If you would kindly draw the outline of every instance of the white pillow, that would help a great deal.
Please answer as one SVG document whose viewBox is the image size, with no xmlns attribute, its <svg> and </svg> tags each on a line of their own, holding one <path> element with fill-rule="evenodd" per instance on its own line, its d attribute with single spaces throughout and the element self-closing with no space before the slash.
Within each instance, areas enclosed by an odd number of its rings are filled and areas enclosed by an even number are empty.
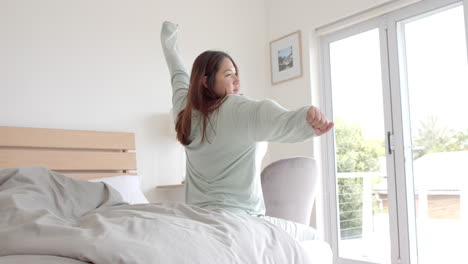
<svg viewBox="0 0 468 264">
<path fill-rule="evenodd" d="M 149 203 L 147 199 L 142 192 L 140 186 L 140 177 L 135 175 L 119 175 L 121 176 L 116 176 L 101 178 L 93 179 L 88 181 L 95 182 L 101 182 L 105 183 L 109 185 L 120 193 L 124 201 L 130 204 L 138 204 Z"/>
</svg>

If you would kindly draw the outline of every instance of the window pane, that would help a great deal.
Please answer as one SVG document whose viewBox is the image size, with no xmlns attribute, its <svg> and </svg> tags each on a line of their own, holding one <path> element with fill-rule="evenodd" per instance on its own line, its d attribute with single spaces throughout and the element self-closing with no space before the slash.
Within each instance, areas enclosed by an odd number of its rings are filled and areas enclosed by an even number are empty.
<svg viewBox="0 0 468 264">
<path fill-rule="evenodd" d="M 409 104 L 409 113 L 404 113 L 409 120 L 411 135 L 410 146 L 404 146 L 412 150 L 412 157 L 407 157 L 407 160 L 413 160 L 413 169 L 407 177 L 413 177 L 414 187 L 418 260 L 418 264 L 443 263 L 462 263 L 466 256 L 462 256 L 466 244 L 463 233 L 468 222 L 467 202 L 468 188 L 467 184 L 468 172 L 468 124 L 466 115 L 468 111 L 468 71 L 463 11 L 463 6 L 459 5 L 443 11 L 412 19 L 408 22 L 400 22 L 404 32 L 406 61 L 406 93 L 409 98 L 402 98 Z"/>
<path fill-rule="evenodd" d="M 390 248 L 389 225 L 387 194 L 387 182 L 384 141 L 385 133 L 384 124 L 379 32 L 377 28 L 330 44 L 330 54 L 332 97 L 333 110 L 335 125 L 335 135 L 337 179 L 338 222 L 339 256 L 343 258 L 370 261 L 378 263 L 390 263 Z"/>
</svg>

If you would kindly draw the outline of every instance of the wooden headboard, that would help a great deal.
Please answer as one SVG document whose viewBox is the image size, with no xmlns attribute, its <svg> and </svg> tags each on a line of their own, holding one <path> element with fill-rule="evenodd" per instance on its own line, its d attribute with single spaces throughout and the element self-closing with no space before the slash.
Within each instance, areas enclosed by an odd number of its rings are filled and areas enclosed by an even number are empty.
<svg viewBox="0 0 468 264">
<path fill-rule="evenodd" d="M 64 174 L 68 176 L 84 179 L 89 179 L 121 175 L 136 175 L 136 153 L 130 151 L 135 149 L 134 133 L 122 132 L 110 132 L 56 129 L 18 127 L 0 127 L 0 168 L 11 168 L 25 166 L 41 166 Z"/>
</svg>

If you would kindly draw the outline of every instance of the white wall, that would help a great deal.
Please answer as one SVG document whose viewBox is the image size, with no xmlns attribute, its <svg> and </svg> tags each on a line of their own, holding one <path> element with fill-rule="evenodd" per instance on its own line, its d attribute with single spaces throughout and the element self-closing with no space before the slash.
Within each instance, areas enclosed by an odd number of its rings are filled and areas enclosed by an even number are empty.
<svg viewBox="0 0 468 264">
<path fill-rule="evenodd" d="M 68 0 L 1 0 L 0 5 L 0 125 L 93 130 L 130 131 L 136 133 L 138 171 L 143 177 L 143 189 L 150 199 L 155 185 L 178 183 L 181 179 L 182 152 L 169 128 L 170 90 L 169 76 L 164 62 L 159 39 L 160 24 L 165 20 L 171 20 L 181 24 L 180 49 L 189 68 L 197 55 L 207 49 L 219 49 L 229 52 L 240 67 L 242 88 L 245 94 L 254 98 L 271 97 L 291 110 L 310 103 L 318 105 L 319 98 L 318 36 L 313 32 L 316 27 L 390 0 L 321 1 L 299 0 L 282 1 L 278 0 L 239 0 L 234 2 L 225 0 L 173 1 L 151 0 L 82 0 L 78 1 Z M 269 52 L 269 42 L 298 29 L 302 31 L 304 77 L 274 86 L 270 85 Z M 263 165 L 281 158 L 295 155 L 318 156 L 317 148 L 319 139 L 301 144 L 271 144 Z"/>
<path fill-rule="evenodd" d="M 228 1 L 217 0 L 179 1 L 145 0 L 41 0 L 1 0 L 0 5 L 0 125 L 111 131 L 128 131 L 136 133 L 137 160 L 138 171 L 143 177 L 143 189 L 151 200 L 155 185 L 179 183 L 181 179 L 181 150 L 170 131 L 168 113 L 171 106 L 171 96 L 169 76 L 161 50 L 159 35 L 161 23 L 165 20 L 176 21 L 180 26 L 180 50 L 189 68 L 197 55 L 206 49 L 218 49 L 228 51 L 239 64 L 244 94 L 256 98 L 263 98 L 270 81 L 267 72 L 267 45 L 265 41 L 265 2 L 248 0 Z"/>
</svg>

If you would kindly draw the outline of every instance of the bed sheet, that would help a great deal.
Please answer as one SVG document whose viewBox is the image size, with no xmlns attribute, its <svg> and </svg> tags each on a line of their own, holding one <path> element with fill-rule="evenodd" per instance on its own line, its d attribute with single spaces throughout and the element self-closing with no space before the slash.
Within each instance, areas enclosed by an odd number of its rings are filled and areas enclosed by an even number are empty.
<svg viewBox="0 0 468 264">
<path fill-rule="evenodd" d="M 306 241 L 301 241 L 299 242 L 304 259 L 305 263 L 322 264 L 333 264 L 333 254 L 330 245 L 324 241 L 318 240 L 308 240 Z"/>
<path fill-rule="evenodd" d="M 32 258 L 44 262 L 49 258 L 64 263 L 81 263 L 78 261 L 94 263 L 299 263 L 321 263 L 310 260 L 320 247 L 309 244 L 306 249 L 282 230 L 260 218 L 233 214 L 225 210 L 207 210 L 197 207 L 179 203 L 157 203 L 130 205 L 124 202 L 118 192 L 108 185 L 70 178 L 40 167 L 25 167 L 10 169 L 0 169 L 0 206 L 2 213 L 0 220 L 0 256 L 3 261 L 20 261 L 21 257 Z"/>
<path fill-rule="evenodd" d="M 67 258 L 57 256 L 37 255 L 8 255 L 10 256 L 6 256 L 0 257 L 0 264 L 24 264 L 28 263 L 41 264 L 80 264 L 89 263 Z"/>
<path fill-rule="evenodd" d="M 70 178 L 40 167 L 25 167 L 12 169 L 0 169 L 0 206 L 2 213 L 0 220 L 0 257 L 2 261 L 20 261 L 21 257 L 32 258 L 44 262 L 49 258 L 59 263 L 78 263 L 82 262 L 99 263 L 298 263 L 323 263 L 314 260 L 319 253 L 324 259 L 327 255 L 324 245 L 317 242 L 300 243 L 280 229 L 257 217 L 236 215 L 225 210 L 207 210 L 197 207 L 179 203 L 156 203 L 132 205 L 124 203 L 119 193 L 107 185 Z M 23 263 L 34 262 L 22 260 Z"/>
</svg>

